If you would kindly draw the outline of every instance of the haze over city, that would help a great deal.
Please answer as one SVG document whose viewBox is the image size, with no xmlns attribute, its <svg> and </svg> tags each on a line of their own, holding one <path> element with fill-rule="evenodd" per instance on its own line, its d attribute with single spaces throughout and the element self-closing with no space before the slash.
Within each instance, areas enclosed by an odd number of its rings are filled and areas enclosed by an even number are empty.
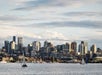
<svg viewBox="0 0 102 75">
<path fill-rule="evenodd" d="M 0 0 L 0 40 L 0 48 L 3 44 L 4 40 L 11 38 L 13 36 L 23 36 L 24 40 L 23 40 L 25 45 L 35 40 L 39 40 L 44 39 L 44 40 L 48 39 L 53 40 L 51 39 L 57 40 L 57 44 L 59 40 L 60 43 L 66 42 L 65 40 L 75 41 L 79 41 L 84 40 L 88 41 L 88 43 L 92 44 L 96 44 L 98 48 L 99 47 L 102 48 L 102 0 Z M 60 40 L 62 40 L 64 41 L 61 41 Z M 56 43 L 55 41 L 54 43 Z"/>
</svg>

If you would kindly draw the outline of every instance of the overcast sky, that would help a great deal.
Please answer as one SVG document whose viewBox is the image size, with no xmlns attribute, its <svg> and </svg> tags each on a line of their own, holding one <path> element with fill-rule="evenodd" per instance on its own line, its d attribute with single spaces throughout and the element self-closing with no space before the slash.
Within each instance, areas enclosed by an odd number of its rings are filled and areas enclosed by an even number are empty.
<svg viewBox="0 0 102 75">
<path fill-rule="evenodd" d="M 85 40 L 92 44 L 96 43 L 97 47 L 98 47 L 102 48 L 102 0 L 0 0 L 0 45 L 2 45 L 4 40 L 6 40 L 10 37 L 11 39 L 13 35 L 19 36 L 23 36 L 24 38 L 24 42 L 27 43 L 28 43 L 35 40 L 44 39 L 64 40 L 68 40 L 75 41 Z"/>
</svg>

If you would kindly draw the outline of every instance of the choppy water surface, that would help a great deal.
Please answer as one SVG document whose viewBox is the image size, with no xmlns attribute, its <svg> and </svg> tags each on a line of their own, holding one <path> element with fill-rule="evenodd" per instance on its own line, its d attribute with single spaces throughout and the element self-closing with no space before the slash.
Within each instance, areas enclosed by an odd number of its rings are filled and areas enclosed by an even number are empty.
<svg viewBox="0 0 102 75">
<path fill-rule="evenodd" d="M 34 63 L 27 63 L 28 67 L 26 68 L 22 68 L 20 63 L 11 63 L 3 64 L 4 63 L 0 64 L 0 75 L 102 75 L 102 64 L 87 64 L 83 65 L 77 64 L 71 64 L 57 63 L 49 63 L 51 64 L 46 63 L 42 64 Z"/>
</svg>

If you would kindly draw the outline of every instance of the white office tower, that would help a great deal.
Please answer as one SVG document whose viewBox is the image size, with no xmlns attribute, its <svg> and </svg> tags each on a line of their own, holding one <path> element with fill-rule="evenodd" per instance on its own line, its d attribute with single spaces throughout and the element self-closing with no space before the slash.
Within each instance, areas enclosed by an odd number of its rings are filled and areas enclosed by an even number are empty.
<svg viewBox="0 0 102 75">
<path fill-rule="evenodd" d="M 91 50 L 93 54 L 96 54 L 97 49 L 95 44 L 91 46 Z"/>
<path fill-rule="evenodd" d="M 41 43 L 37 41 L 34 41 L 32 44 L 32 46 L 34 51 L 39 51 L 41 47 Z"/>
<path fill-rule="evenodd" d="M 84 46 L 84 54 L 87 54 L 88 50 L 88 47 L 86 46 Z"/>
<path fill-rule="evenodd" d="M 81 55 L 84 55 L 84 45 L 83 44 L 79 44 L 79 51 Z"/>
<path fill-rule="evenodd" d="M 69 52 L 73 51 L 71 49 L 71 44 L 69 42 Z"/>
<path fill-rule="evenodd" d="M 81 44 L 79 44 L 79 51 L 81 55 L 83 55 L 87 54 L 88 50 L 88 43 L 84 41 L 81 41 Z"/>
<path fill-rule="evenodd" d="M 15 50 L 16 46 L 16 44 L 13 40 L 10 44 L 11 46 L 11 50 Z"/>
</svg>

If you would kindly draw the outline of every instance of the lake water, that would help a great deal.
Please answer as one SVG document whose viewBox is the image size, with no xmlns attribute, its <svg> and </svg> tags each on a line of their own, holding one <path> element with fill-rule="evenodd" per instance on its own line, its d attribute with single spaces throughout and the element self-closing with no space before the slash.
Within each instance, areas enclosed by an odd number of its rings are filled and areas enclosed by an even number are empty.
<svg viewBox="0 0 102 75">
<path fill-rule="evenodd" d="M 28 67 L 24 68 L 21 67 L 22 64 L 20 63 L 8 63 L 6 64 L 0 63 L 0 75 L 102 75 L 102 64 L 87 64 L 83 65 L 79 64 L 74 64 L 60 63 L 46 63 L 42 64 L 36 63 L 27 63 Z"/>
</svg>

